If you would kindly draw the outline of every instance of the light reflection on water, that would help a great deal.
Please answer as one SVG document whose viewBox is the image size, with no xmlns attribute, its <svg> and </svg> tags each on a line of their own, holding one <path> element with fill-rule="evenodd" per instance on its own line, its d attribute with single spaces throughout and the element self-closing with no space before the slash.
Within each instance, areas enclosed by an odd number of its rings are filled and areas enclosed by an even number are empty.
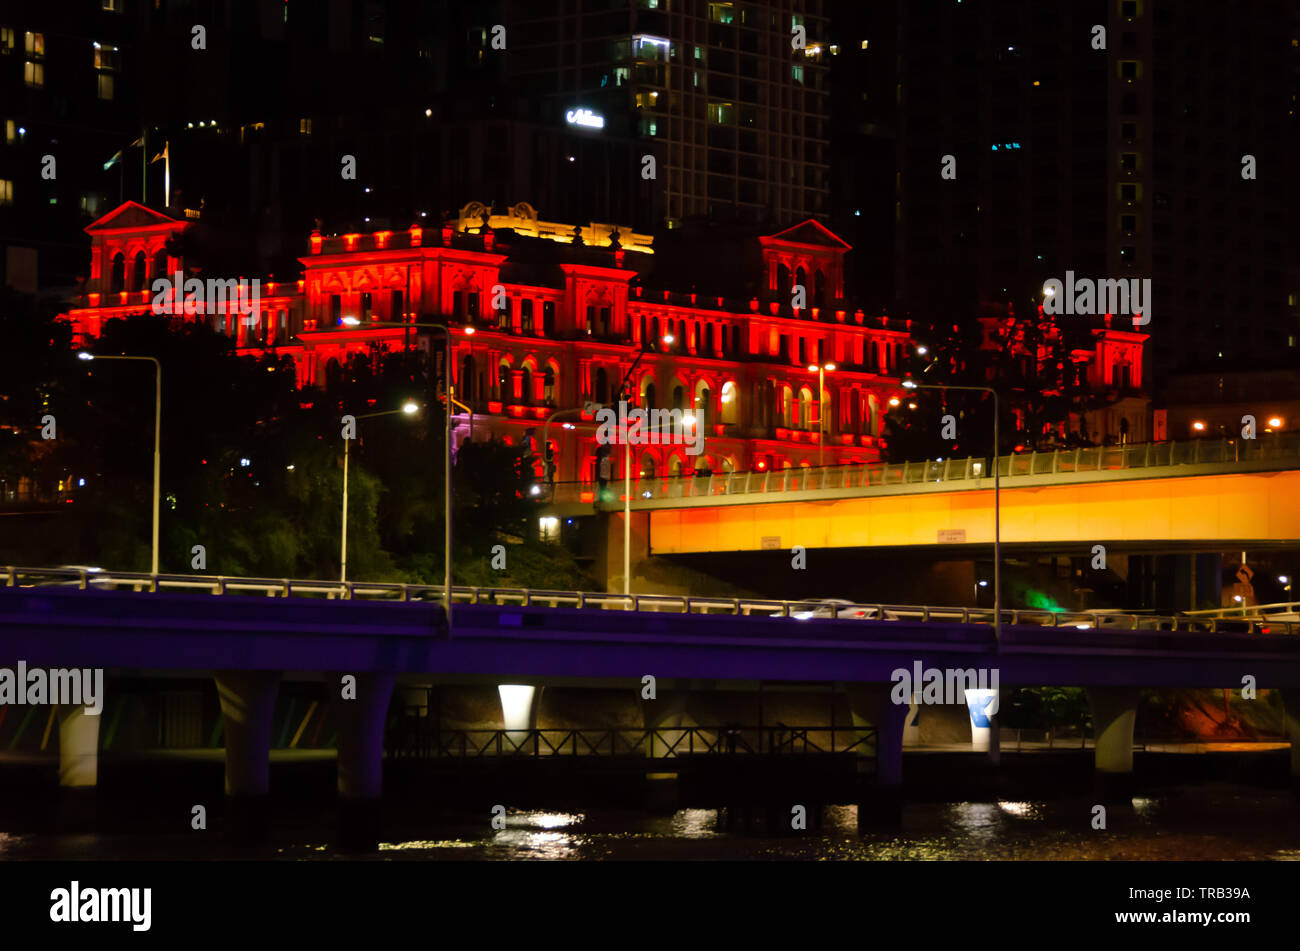
<svg viewBox="0 0 1300 951">
<path fill-rule="evenodd" d="M 0 859 L 227 859 L 336 860 L 358 858 L 383 861 L 616 860 L 998 860 L 1300 860 L 1300 807 L 1288 792 L 1220 786 L 1175 791 L 1157 798 L 1138 798 L 1107 810 L 1107 830 L 1093 829 L 1093 804 L 1089 799 L 937 803 L 906 803 L 900 829 L 858 829 L 858 806 L 825 806 L 819 830 L 789 834 L 729 831 L 719 824 L 717 810 L 692 808 L 664 816 L 610 809 L 574 811 L 508 810 L 504 829 L 493 830 L 489 814 L 410 815 L 389 832 L 389 840 L 367 857 L 338 852 L 331 810 L 303 817 L 299 827 L 283 829 L 274 844 L 254 852 L 211 840 L 175 835 L 0 835 Z"/>
</svg>

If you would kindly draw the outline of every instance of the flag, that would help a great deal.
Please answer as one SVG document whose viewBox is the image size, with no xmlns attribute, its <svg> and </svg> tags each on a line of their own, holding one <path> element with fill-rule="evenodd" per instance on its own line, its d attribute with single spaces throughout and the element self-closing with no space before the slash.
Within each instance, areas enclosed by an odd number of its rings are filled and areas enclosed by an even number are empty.
<svg viewBox="0 0 1300 951">
<path fill-rule="evenodd" d="M 104 171 L 110 170 L 118 161 L 122 155 L 122 151 L 120 150 L 110 158 L 110 160 L 103 165 Z"/>
<path fill-rule="evenodd" d="M 132 148 L 137 147 L 143 147 L 145 143 L 144 142 L 144 137 L 142 136 L 128 146 Z"/>
<path fill-rule="evenodd" d="M 169 159 L 169 155 L 168 151 L 169 143 L 165 143 L 164 150 L 154 157 L 149 163 L 152 164 L 165 159 Z"/>
</svg>

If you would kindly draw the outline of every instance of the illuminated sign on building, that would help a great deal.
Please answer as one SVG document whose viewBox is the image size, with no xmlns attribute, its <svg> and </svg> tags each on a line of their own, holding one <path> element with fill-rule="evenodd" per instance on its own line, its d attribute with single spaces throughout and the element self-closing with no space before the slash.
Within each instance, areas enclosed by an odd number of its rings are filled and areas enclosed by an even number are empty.
<svg viewBox="0 0 1300 951">
<path fill-rule="evenodd" d="M 566 112 L 566 121 L 571 124 L 598 129 L 603 129 L 605 122 L 604 117 L 584 108 Z"/>
</svg>

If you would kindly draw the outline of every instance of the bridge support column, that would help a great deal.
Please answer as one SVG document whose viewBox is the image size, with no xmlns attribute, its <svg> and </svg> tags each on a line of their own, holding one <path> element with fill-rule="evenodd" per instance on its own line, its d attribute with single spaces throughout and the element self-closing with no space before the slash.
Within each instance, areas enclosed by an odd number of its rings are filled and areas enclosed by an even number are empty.
<svg viewBox="0 0 1300 951">
<path fill-rule="evenodd" d="M 356 699 L 340 699 L 333 704 L 337 714 L 338 732 L 337 786 L 339 797 L 339 841 L 342 848 L 355 851 L 376 851 L 379 839 L 379 821 L 382 787 L 384 735 L 388 709 L 396 677 L 394 673 L 373 672 L 356 674 Z"/>
<path fill-rule="evenodd" d="M 541 698 L 544 687 L 531 685 L 511 684 L 497 685 L 502 710 L 503 728 L 507 731 L 506 738 L 508 742 L 521 746 L 527 741 L 527 731 L 536 729 L 537 721 Z"/>
<path fill-rule="evenodd" d="M 657 759 L 663 757 L 666 764 L 671 762 L 665 758 L 668 751 L 667 743 L 652 731 L 670 730 L 682 727 L 687 711 L 688 690 L 667 688 L 668 682 L 663 680 L 656 686 L 656 699 L 647 699 L 642 696 L 643 687 L 639 684 L 636 689 L 644 729 L 650 733 L 646 745 L 648 758 Z M 679 800 L 679 788 L 677 771 L 648 772 L 645 801 L 647 810 L 652 813 L 671 815 L 677 811 Z"/>
<path fill-rule="evenodd" d="M 1132 687 L 1095 686 L 1085 688 L 1092 714 L 1095 738 L 1095 789 L 1100 802 L 1129 802 L 1133 789 L 1133 750 L 1134 728 L 1139 697 L 1139 689 Z"/>
<path fill-rule="evenodd" d="M 224 724 L 226 770 L 225 785 L 229 829 L 235 839 L 248 842 L 264 840 L 269 832 L 269 758 L 272 721 L 280 677 L 279 671 L 220 671 L 215 678 Z"/>
<path fill-rule="evenodd" d="M 899 827 L 902 817 L 902 765 L 903 733 L 909 710 L 909 702 L 895 704 L 891 698 L 893 683 L 862 683 L 847 685 L 846 690 L 854 726 L 858 728 L 875 727 L 875 741 L 866 751 L 860 747 L 859 772 L 858 823 L 860 829 Z M 866 782 L 867 755 L 875 755 L 875 783 Z"/>
<path fill-rule="evenodd" d="M 96 816 L 96 794 L 100 716 L 88 714 L 85 705 L 60 705 L 57 711 L 59 726 L 59 778 L 58 825 L 61 831 L 69 832 L 93 829 Z"/>
</svg>

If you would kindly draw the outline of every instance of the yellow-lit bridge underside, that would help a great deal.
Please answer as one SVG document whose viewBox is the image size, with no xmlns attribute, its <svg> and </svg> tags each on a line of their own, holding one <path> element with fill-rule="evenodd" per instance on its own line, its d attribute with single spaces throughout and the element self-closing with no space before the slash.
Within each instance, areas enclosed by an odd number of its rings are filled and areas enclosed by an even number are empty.
<svg viewBox="0 0 1300 951">
<path fill-rule="evenodd" d="M 1104 542 L 1284 542 L 1300 540 L 1300 470 L 1007 488 L 1001 490 L 1001 536 L 1003 544 L 1089 545 Z M 650 547 L 653 554 L 696 553 L 792 548 L 931 546 L 939 544 L 992 544 L 994 529 L 993 489 L 791 502 L 650 510 Z"/>
</svg>

